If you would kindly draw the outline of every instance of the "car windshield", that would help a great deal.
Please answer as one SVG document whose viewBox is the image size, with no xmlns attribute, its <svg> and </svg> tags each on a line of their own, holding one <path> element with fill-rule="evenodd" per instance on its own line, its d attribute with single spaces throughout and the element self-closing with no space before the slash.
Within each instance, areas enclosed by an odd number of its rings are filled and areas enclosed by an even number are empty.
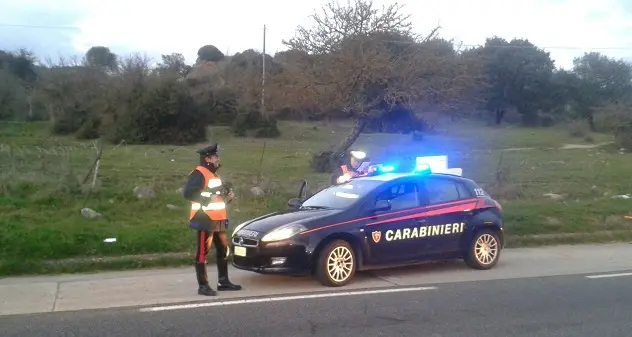
<svg viewBox="0 0 632 337">
<path fill-rule="evenodd" d="M 356 202 L 382 183 L 381 181 L 369 180 L 356 180 L 340 185 L 331 186 L 317 193 L 308 199 L 302 204 L 301 208 L 306 209 L 345 209 L 355 204 Z"/>
</svg>

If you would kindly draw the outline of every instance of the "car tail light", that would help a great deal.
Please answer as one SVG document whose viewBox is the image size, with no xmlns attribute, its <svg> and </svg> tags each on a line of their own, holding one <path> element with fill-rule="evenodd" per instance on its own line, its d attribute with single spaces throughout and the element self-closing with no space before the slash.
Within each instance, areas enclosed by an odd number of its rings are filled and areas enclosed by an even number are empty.
<svg viewBox="0 0 632 337">
<path fill-rule="evenodd" d="M 502 211 L 502 206 L 495 200 L 488 197 L 481 197 L 483 198 L 478 198 L 476 206 L 477 209 L 493 207 L 497 208 L 500 211 Z"/>
</svg>

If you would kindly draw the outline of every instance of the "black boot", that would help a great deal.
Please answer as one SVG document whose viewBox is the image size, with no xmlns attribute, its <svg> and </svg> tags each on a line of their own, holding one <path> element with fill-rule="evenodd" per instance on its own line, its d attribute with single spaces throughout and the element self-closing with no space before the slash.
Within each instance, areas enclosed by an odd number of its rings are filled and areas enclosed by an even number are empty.
<svg viewBox="0 0 632 337">
<path fill-rule="evenodd" d="M 228 275 L 228 260 L 225 258 L 221 258 L 217 260 L 218 276 L 218 291 L 235 291 L 240 290 L 243 288 L 239 285 L 232 284 L 229 280 Z"/>
<path fill-rule="evenodd" d="M 195 267 L 198 284 L 199 285 L 198 292 L 199 295 L 210 296 L 215 296 L 216 292 L 212 289 L 208 283 L 206 263 L 201 263 L 197 262 Z"/>
</svg>

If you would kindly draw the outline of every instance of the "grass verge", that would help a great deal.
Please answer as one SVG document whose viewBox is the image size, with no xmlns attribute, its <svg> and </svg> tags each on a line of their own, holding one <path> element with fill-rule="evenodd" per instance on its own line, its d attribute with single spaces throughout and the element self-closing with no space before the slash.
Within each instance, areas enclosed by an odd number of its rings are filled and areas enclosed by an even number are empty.
<svg viewBox="0 0 632 337">
<path fill-rule="evenodd" d="M 170 253 L 92 258 L 74 258 L 61 260 L 45 261 L 36 260 L 32 261 L 16 261 L 16 265 L 0 265 L 0 275 L 7 275 L 16 274 L 25 276 L 30 275 L 37 275 L 79 273 L 95 273 L 109 271 L 184 267 L 191 266 L 194 255 L 188 252 L 181 253 Z M 507 249 L 553 245 L 571 244 L 632 242 L 632 230 L 624 230 L 622 231 L 604 231 L 588 233 L 574 233 L 514 236 L 507 236 Z M 208 261 L 209 265 L 214 264 L 214 257 L 209 256 Z M 9 273 L 2 273 L 3 269 Z"/>
<path fill-rule="evenodd" d="M 181 197 L 179 191 L 191 169 L 197 164 L 196 147 L 105 145 L 94 191 L 88 192 L 93 177 L 88 174 L 95 157 L 94 144 L 65 137 L 48 137 L 46 124 L 0 124 L 0 126 L 0 275 L 138 268 L 188 263 L 186 259 L 172 258 L 149 260 L 93 260 L 97 258 L 146 254 L 177 253 L 191 251 L 195 243 L 194 234 L 187 226 L 187 203 Z M 478 181 L 504 205 L 507 229 L 519 245 L 529 245 L 533 242 L 564 243 L 569 237 L 541 240 L 525 239 L 534 235 L 632 230 L 632 221 L 625 220 L 632 207 L 632 199 L 612 199 L 616 195 L 632 193 L 632 181 L 626 178 L 632 168 L 628 155 L 619 154 L 617 149 L 606 147 L 559 150 L 566 144 L 590 145 L 582 139 L 572 138 L 556 129 L 493 128 L 466 124 L 449 126 L 417 143 L 408 135 L 367 134 L 358 139 L 357 146 L 366 149 L 376 158 L 408 156 L 422 154 L 448 153 L 451 166 L 463 168 L 466 176 Z M 241 222 L 271 211 L 285 208 L 287 200 L 297 194 L 301 179 L 306 179 L 313 190 L 325 186 L 328 176 L 309 171 L 309 160 L 313 154 L 337 143 L 348 129 L 348 125 L 281 123 L 282 137 L 272 140 L 233 138 L 226 128 L 211 128 L 208 135 L 223 146 L 221 177 L 234 183 L 238 197 L 229 210 L 232 228 Z M 44 263 L 69 258 L 84 259 L 92 262 L 79 266 Z M 151 188 L 156 196 L 144 199 L 137 198 L 132 190 L 138 186 Z M 80 212 L 86 206 L 103 215 L 95 219 L 84 218 Z M 594 133 L 594 142 L 607 142 L 611 137 Z M 266 193 L 263 197 L 256 196 L 250 191 L 256 185 Z M 105 243 L 104 238 L 117 237 L 117 243 Z M 592 242 L 589 235 L 580 242 Z"/>
</svg>

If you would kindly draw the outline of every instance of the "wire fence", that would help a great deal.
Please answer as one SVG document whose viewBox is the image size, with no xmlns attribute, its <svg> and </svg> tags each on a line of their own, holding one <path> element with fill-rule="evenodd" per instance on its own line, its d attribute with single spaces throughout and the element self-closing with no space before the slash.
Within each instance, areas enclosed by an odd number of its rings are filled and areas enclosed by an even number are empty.
<svg viewBox="0 0 632 337">
<path fill-rule="evenodd" d="M 41 184 L 68 184 L 68 176 L 73 176 L 84 184 L 95 180 L 95 165 L 99 164 L 97 169 L 100 185 L 113 188 L 120 186 L 150 183 L 161 188 L 172 190 L 182 185 L 188 173 L 197 163 L 196 146 L 163 146 L 159 147 L 129 146 L 123 143 L 115 145 L 101 145 L 95 141 L 85 141 L 67 145 L 12 145 L 8 143 L 0 143 L 0 167 L 2 171 L 2 184 L 8 185 L 24 181 Z M 566 194 L 572 197 L 593 197 L 598 194 L 616 195 L 632 192 L 632 182 L 623 176 L 626 165 L 624 156 L 596 151 L 580 152 L 568 150 L 548 151 L 508 151 L 504 149 L 473 149 L 450 152 L 451 167 L 463 167 L 465 177 L 472 178 L 482 185 L 508 197 L 540 197 L 546 193 Z M 305 178 L 317 185 L 327 182 L 326 174 L 313 173 L 309 168 L 310 157 L 322 149 L 314 145 L 298 148 L 275 144 L 265 144 L 265 150 L 271 155 L 263 157 L 263 143 L 246 144 L 228 144 L 221 147 L 233 149 L 222 158 L 228 175 L 239 184 L 242 190 L 248 190 L 266 180 L 277 188 L 294 192 L 296 181 Z"/>
</svg>

